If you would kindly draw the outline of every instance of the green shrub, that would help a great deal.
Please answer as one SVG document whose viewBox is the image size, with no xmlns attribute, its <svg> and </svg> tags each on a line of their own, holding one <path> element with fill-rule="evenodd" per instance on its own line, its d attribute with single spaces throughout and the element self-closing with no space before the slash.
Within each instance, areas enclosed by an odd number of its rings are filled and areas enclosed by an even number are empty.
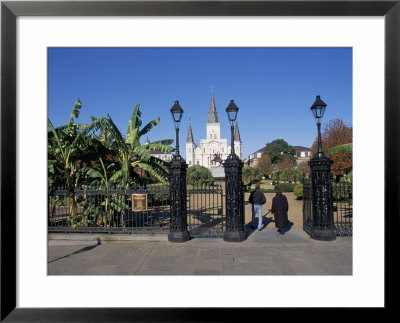
<svg viewBox="0 0 400 323">
<path fill-rule="evenodd" d="M 203 166 L 197 165 L 195 165 L 188 168 L 186 178 L 187 184 L 194 185 L 209 185 L 213 184 L 213 177 L 211 171 L 207 168 Z"/>
<path fill-rule="evenodd" d="M 288 183 L 279 183 L 278 185 L 282 192 L 293 192 L 294 188 L 296 184 Z"/>
<path fill-rule="evenodd" d="M 299 170 L 288 168 L 284 168 L 286 169 L 280 169 L 274 172 L 272 176 L 273 181 L 274 180 L 281 181 L 294 181 L 294 179 L 295 177 L 297 181 L 301 179 L 301 173 Z"/>
<path fill-rule="evenodd" d="M 297 184 L 294 188 L 293 193 L 296 197 L 296 199 L 303 199 L 303 185 L 301 184 Z"/>
<path fill-rule="evenodd" d="M 242 177 L 244 185 L 249 189 L 253 183 L 258 182 L 261 180 L 262 176 L 261 170 L 259 168 L 248 166 L 244 166 L 242 170 Z"/>
</svg>

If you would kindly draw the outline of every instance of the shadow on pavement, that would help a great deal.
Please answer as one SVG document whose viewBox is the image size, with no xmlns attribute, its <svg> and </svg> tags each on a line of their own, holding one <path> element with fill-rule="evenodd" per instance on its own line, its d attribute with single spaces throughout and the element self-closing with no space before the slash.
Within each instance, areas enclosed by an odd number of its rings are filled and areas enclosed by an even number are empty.
<svg viewBox="0 0 400 323">
<path fill-rule="evenodd" d="M 66 255 L 62 257 L 59 257 L 48 262 L 49 263 L 51 263 L 68 257 L 73 255 L 88 251 L 93 249 L 102 244 L 99 238 L 97 238 L 97 244 L 95 245 L 85 247 L 78 250 L 70 254 Z"/>
<path fill-rule="evenodd" d="M 245 226 L 245 232 L 246 238 L 248 237 L 256 231 L 257 231 L 258 220 L 256 217 L 254 225 L 252 222 L 247 223 Z M 269 212 L 264 216 L 263 217 L 262 223 L 263 225 L 261 231 L 265 229 L 270 223 L 275 223 L 273 216 L 269 217 L 266 217 L 266 216 Z M 284 233 L 290 231 L 294 223 L 289 220 L 288 223 L 289 223 L 288 227 L 284 229 Z M 269 227 L 272 228 L 272 225 Z"/>
</svg>

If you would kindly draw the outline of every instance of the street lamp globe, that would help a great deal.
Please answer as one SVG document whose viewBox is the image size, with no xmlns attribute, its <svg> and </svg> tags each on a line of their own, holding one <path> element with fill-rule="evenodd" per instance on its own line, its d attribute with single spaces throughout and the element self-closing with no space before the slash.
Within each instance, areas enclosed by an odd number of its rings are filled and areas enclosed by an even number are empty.
<svg viewBox="0 0 400 323">
<path fill-rule="evenodd" d="M 174 101 L 174 104 L 170 110 L 175 126 L 178 130 L 180 122 L 182 118 L 183 112 L 183 110 L 179 104 L 179 101 Z"/>
<path fill-rule="evenodd" d="M 313 104 L 310 108 L 310 109 L 313 114 L 315 119 L 319 122 L 319 120 L 323 117 L 327 104 L 321 100 L 320 96 L 318 95 L 317 94 L 315 102 Z"/>
<path fill-rule="evenodd" d="M 175 101 L 174 104 L 170 110 L 174 124 L 175 124 L 176 134 L 176 152 L 175 156 L 180 156 L 179 151 L 179 125 L 182 118 L 183 113 L 183 109 L 182 108 L 179 104 L 179 101 Z"/>
<path fill-rule="evenodd" d="M 230 102 L 226 109 L 226 110 L 230 124 L 232 125 L 230 126 L 234 126 L 235 120 L 236 122 L 237 114 L 239 109 L 235 103 L 234 100 L 230 100 Z"/>
</svg>

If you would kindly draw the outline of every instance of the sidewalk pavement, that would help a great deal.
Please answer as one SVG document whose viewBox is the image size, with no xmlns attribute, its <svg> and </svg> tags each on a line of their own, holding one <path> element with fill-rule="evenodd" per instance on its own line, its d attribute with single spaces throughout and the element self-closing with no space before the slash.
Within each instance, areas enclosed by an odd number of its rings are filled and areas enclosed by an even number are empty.
<svg viewBox="0 0 400 323">
<path fill-rule="evenodd" d="M 352 275 L 352 237 L 339 237 L 334 241 L 318 241 L 311 239 L 301 228 L 292 228 L 282 236 L 274 229 L 266 228 L 261 231 L 246 229 L 247 240 L 240 242 L 226 242 L 221 239 L 195 239 L 182 243 L 175 243 L 167 241 L 167 234 L 100 235 L 94 234 L 49 234 L 48 261 L 48 275 Z"/>
</svg>

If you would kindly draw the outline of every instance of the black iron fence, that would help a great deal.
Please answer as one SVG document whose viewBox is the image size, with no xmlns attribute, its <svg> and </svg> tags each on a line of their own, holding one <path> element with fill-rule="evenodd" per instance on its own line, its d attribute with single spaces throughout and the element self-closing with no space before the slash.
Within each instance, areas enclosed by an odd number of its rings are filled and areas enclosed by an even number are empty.
<svg viewBox="0 0 400 323">
<path fill-rule="evenodd" d="M 89 186 L 77 187 L 72 191 L 62 187 L 48 190 L 48 232 L 106 232 L 110 233 L 153 232 L 168 233 L 170 222 L 170 186 L 158 184 L 145 187 L 120 188 L 109 186 Z M 188 231 L 191 237 L 222 237 L 225 223 L 225 218 L 223 208 L 223 185 L 210 185 L 208 186 L 188 186 L 187 192 Z"/>
<path fill-rule="evenodd" d="M 50 189 L 48 196 L 48 224 L 49 232 L 118 232 L 141 231 L 168 232 L 169 228 L 170 206 L 170 195 L 169 186 L 157 184 L 144 187 L 132 187 L 124 189 L 110 186 L 104 187 L 100 186 L 92 187 L 78 187 L 71 191 L 64 188 Z"/>
<path fill-rule="evenodd" d="M 338 183 L 332 182 L 333 212 L 335 234 L 338 236 L 352 236 L 353 203 L 352 202 L 353 197 L 352 194 L 352 183 L 346 182 L 340 182 Z M 311 183 L 309 179 L 302 179 L 303 189 L 303 230 L 310 235 L 313 223 L 312 192 Z"/>
</svg>

